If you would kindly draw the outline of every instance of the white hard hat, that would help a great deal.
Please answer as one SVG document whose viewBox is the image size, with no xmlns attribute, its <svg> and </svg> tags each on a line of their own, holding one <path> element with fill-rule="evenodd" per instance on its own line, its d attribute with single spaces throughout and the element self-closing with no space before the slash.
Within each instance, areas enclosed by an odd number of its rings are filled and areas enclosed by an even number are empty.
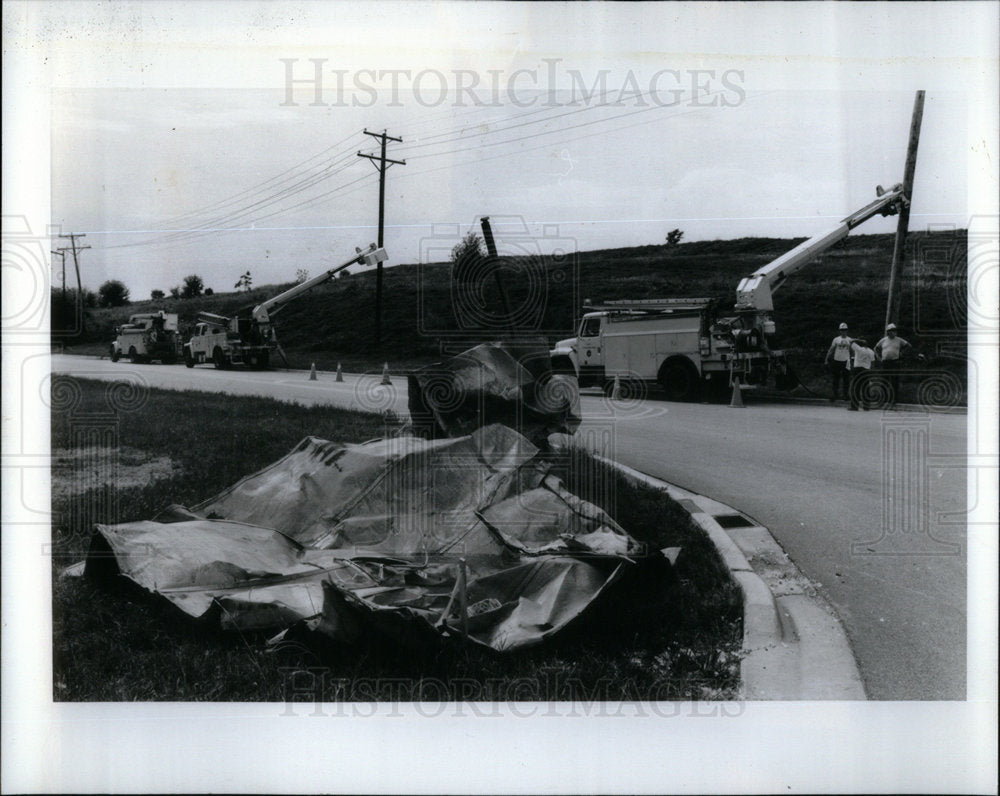
<svg viewBox="0 0 1000 796">
<path fill-rule="evenodd" d="M 848 327 L 847 323 L 842 322 L 841 324 L 840 322 L 839 329 L 842 330 L 848 330 L 849 327 Z"/>
<path fill-rule="evenodd" d="M 897 326 L 893 323 L 889 323 L 886 327 L 885 331 L 896 330 Z"/>
</svg>

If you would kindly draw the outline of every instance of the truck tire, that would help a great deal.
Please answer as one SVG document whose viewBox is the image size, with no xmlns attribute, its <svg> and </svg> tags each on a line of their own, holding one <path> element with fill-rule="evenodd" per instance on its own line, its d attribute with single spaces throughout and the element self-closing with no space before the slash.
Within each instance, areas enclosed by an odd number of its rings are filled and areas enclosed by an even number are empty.
<svg viewBox="0 0 1000 796">
<path fill-rule="evenodd" d="M 700 386 L 698 374 L 693 364 L 685 358 L 674 357 L 664 362 L 659 372 L 658 381 L 668 400 L 682 402 L 694 400 L 698 395 Z"/>
<path fill-rule="evenodd" d="M 141 358 L 138 354 L 134 346 L 131 346 L 128 353 L 129 359 L 132 364 L 136 364 L 141 362 Z"/>
<path fill-rule="evenodd" d="M 190 350 L 186 350 L 184 355 L 185 365 L 188 368 L 193 368 L 195 364 L 194 359 Z"/>
<path fill-rule="evenodd" d="M 216 369 L 221 370 L 227 369 L 229 366 L 229 361 L 228 359 L 220 347 L 216 347 L 213 353 L 213 362 Z"/>
<path fill-rule="evenodd" d="M 576 372 L 571 361 L 568 357 L 561 356 L 551 359 L 551 372 L 554 374 L 576 376 Z"/>
<path fill-rule="evenodd" d="M 113 344 L 110 348 L 110 358 L 112 362 L 118 362 L 120 358 L 120 352 Z"/>
</svg>

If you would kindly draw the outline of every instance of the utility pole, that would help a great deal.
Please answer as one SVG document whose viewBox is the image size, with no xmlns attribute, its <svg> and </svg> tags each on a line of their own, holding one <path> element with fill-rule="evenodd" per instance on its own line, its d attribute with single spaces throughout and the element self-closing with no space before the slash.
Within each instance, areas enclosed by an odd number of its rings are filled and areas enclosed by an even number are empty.
<svg viewBox="0 0 1000 796">
<path fill-rule="evenodd" d="M 50 250 L 50 253 L 60 257 L 61 259 L 62 294 L 63 301 L 65 301 L 66 295 L 66 286 L 65 263 L 65 256 L 67 249 L 65 248 L 61 248 L 56 250 Z"/>
<path fill-rule="evenodd" d="M 363 133 L 380 140 L 380 155 L 357 153 L 359 157 L 368 158 L 379 171 L 379 209 L 377 246 L 382 249 L 384 242 L 384 219 L 385 181 L 386 171 L 389 165 L 406 165 L 405 160 L 393 160 L 386 157 L 387 140 L 402 143 L 402 138 L 389 136 L 385 130 L 380 134 L 371 132 L 365 129 Z M 375 341 L 378 346 L 381 341 L 382 276 L 383 270 L 383 262 L 379 261 L 376 268 Z"/>
<path fill-rule="evenodd" d="M 83 246 L 78 246 L 76 239 L 85 237 L 85 234 L 68 234 L 66 235 L 59 235 L 60 238 L 68 238 L 71 244 L 70 249 L 72 252 L 78 287 L 78 296 L 77 298 L 80 316 L 80 330 L 85 332 L 85 321 L 86 315 L 84 311 L 84 298 L 82 290 L 82 285 L 78 260 L 78 255 L 80 251 L 91 248 L 89 245 Z"/>
<path fill-rule="evenodd" d="M 900 207 L 891 268 L 885 320 L 885 326 L 893 322 L 898 310 L 898 298 L 900 279 L 899 275 L 902 265 L 905 243 L 907 234 L 919 136 L 922 119 L 925 92 L 921 90 L 916 92 L 911 121 L 909 140 L 904 172 L 902 201 Z"/>
<path fill-rule="evenodd" d="M 78 246 L 76 240 L 78 238 L 86 237 L 86 234 L 67 234 L 57 236 L 60 238 L 68 238 L 70 241 L 70 249 L 73 255 L 73 260 L 77 278 L 79 299 L 82 301 L 83 298 L 78 257 L 79 252 L 92 248 L 88 245 L 82 246 Z"/>
</svg>

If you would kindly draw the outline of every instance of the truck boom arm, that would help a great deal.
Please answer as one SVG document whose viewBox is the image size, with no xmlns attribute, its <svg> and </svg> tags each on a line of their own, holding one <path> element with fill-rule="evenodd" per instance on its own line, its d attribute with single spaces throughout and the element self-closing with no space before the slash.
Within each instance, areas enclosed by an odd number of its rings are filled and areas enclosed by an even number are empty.
<svg viewBox="0 0 1000 796">
<path fill-rule="evenodd" d="M 847 236 L 851 230 L 878 214 L 887 216 L 896 214 L 901 204 L 907 200 L 901 185 L 897 185 L 885 192 L 880 186 L 876 190 L 879 197 L 859 210 L 843 219 L 834 227 L 807 240 L 742 280 L 737 287 L 736 309 L 773 310 L 772 294 L 788 276 L 798 271 L 817 255 Z"/>
<path fill-rule="evenodd" d="M 377 248 L 373 242 L 366 251 L 357 250 L 357 254 L 346 262 L 304 282 L 300 283 L 270 299 L 263 302 L 255 307 L 252 312 L 252 317 L 259 323 L 267 323 L 272 315 L 282 308 L 287 302 L 334 277 L 337 273 L 357 263 L 362 262 L 366 265 L 374 265 L 387 259 L 385 248 Z"/>
</svg>

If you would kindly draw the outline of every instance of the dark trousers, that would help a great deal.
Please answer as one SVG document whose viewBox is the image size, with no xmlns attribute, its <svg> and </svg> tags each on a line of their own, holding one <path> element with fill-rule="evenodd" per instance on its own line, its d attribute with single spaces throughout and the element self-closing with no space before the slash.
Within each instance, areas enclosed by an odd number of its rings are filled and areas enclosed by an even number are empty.
<svg viewBox="0 0 1000 796">
<path fill-rule="evenodd" d="M 890 405 L 894 405 L 897 401 L 900 393 L 900 377 L 899 372 L 901 365 L 900 360 L 882 360 L 882 368 L 890 386 L 890 398 L 889 396 Z"/>
<path fill-rule="evenodd" d="M 842 384 L 843 398 L 848 399 L 848 389 L 850 378 L 850 374 L 846 367 L 844 362 L 832 361 L 829 366 L 832 379 L 832 396 L 835 400 L 840 393 Z"/>
<path fill-rule="evenodd" d="M 858 409 L 860 405 L 866 412 L 869 408 L 868 393 L 868 380 L 870 377 L 870 370 L 865 368 L 855 368 L 850 371 L 849 393 L 850 395 L 850 405 L 852 409 Z"/>
</svg>

